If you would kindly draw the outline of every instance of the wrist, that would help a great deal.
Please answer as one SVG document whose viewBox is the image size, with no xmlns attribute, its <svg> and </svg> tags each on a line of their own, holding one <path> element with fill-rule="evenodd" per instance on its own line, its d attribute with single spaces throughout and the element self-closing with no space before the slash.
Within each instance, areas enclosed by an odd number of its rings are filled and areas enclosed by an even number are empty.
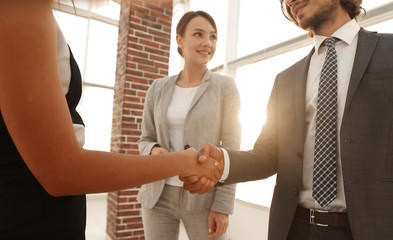
<svg viewBox="0 0 393 240">
<path fill-rule="evenodd" d="M 174 165 L 175 167 L 176 165 L 179 169 L 179 175 L 184 176 L 190 175 L 189 172 L 192 167 L 190 163 L 191 163 L 190 158 L 187 154 L 184 154 L 184 150 L 183 152 L 179 152 L 173 153 L 176 155 L 174 159 L 176 159 Z"/>
</svg>

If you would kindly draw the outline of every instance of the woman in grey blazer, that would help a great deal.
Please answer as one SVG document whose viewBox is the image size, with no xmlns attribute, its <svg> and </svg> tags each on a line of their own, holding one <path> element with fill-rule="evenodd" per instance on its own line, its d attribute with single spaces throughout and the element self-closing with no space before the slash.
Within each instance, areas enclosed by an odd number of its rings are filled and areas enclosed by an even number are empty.
<svg viewBox="0 0 393 240">
<path fill-rule="evenodd" d="M 176 38 L 180 55 L 184 58 L 184 69 L 177 75 L 155 80 L 148 90 L 145 103 L 142 127 L 142 135 L 139 141 L 140 154 L 145 155 L 152 155 L 176 151 L 181 151 L 190 147 L 198 149 L 206 142 L 211 142 L 226 148 L 239 149 L 240 145 L 240 126 L 238 117 L 240 105 L 239 95 L 235 81 L 231 78 L 210 72 L 207 68 L 207 64 L 212 58 L 215 52 L 217 36 L 217 29 L 214 21 L 210 15 L 202 11 L 186 13 L 178 23 Z M 142 186 L 137 199 L 142 203 L 143 220 L 146 240 L 169 239 L 178 239 L 180 221 L 183 221 L 189 240 L 218 239 L 227 239 L 228 215 L 233 213 L 235 193 L 235 185 L 216 186 L 209 193 L 193 195 L 183 190 L 181 181 L 176 176 L 168 179 L 147 184 Z"/>
</svg>

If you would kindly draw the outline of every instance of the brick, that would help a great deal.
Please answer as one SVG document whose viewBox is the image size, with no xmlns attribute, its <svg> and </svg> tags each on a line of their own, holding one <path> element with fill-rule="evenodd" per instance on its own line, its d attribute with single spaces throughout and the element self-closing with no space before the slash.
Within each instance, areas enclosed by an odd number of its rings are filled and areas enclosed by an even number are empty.
<svg viewBox="0 0 393 240">
<path fill-rule="evenodd" d="M 133 62 L 142 64 L 150 66 L 153 66 L 154 65 L 154 61 L 150 60 L 146 58 L 138 57 L 133 57 L 132 60 Z M 145 44 L 154 44 L 149 41 L 143 41 L 147 43 Z M 158 47 L 158 44 L 157 45 Z"/>
<path fill-rule="evenodd" d="M 135 56 L 137 56 L 143 58 L 148 58 L 149 56 L 150 55 L 142 51 L 140 51 L 133 49 L 128 49 L 128 52 L 127 61 L 130 61 L 131 63 L 131 59 Z"/>
<path fill-rule="evenodd" d="M 140 44 L 149 46 L 155 48 L 159 48 L 160 46 L 160 44 L 156 42 L 143 39 L 140 39 Z"/>
<path fill-rule="evenodd" d="M 149 66 L 140 64 L 137 66 L 137 70 L 139 70 L 149 72 L 158 73 L 159 71 L 159 69 L 153 66 Z"/>
<path fill-rule="evenodd" d="M 132 28 L 138 30 L 142 32 L 147 32 L 147 27 L 143 26 L 139 24 L 136 24 L 132 22 L 130 24 L 131 29 Z"/>
<path fill-rule="evenodd" d="M 151 59 L 165 63 L 168 63 L 169 62 L 169 58 L 167 57 L 160 56 L 154 55 L 150 55 L 150 59 Z"/>
<path fill-rule="evenodd" d="M 172 2 L 164 3 L 159 0 L 149 3 L 139 0 L 121 1 L 118 48 L 118 56 L 116 68 L 115 90 L 113 108 L 113 121 L 111 141 L 111 151 L 126 154 L 139 154 L 137 142 L 141 133 L 141 125 L 143 114 L 143 108 L 147 90 L 155 79 L 165 77 L 168 73 L 172 10 Z M 139 188 L 133 188 L 108 194 L 107 232 L 111 239 L 126 240 L 145 240 L 142 221 L 140 214 L 141 205 L 136 198 Z"/>
</svg>

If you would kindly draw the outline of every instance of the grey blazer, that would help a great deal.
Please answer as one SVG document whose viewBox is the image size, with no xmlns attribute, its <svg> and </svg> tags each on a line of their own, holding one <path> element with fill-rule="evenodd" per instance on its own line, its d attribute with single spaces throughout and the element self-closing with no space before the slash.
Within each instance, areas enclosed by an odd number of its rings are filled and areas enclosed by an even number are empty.
<svg viewBox="0 0 393 240">
<path fill-rule="evenodd" d="M 184 145 L 193 147 L 199 150 L 205 142 L 209 142 L 227 148 L 238 150 L 240 146 L 240 138 L 241 130 L 238 116 L 240 105 L 240 100 L 239 93 L 234 79 L 207 71 L 203 78 L 202 82 L 192 102 L 185 121 L 184 134 Z M 144 108 L 142 127 L 142 134 L 138 143 L 141 155 L 149 155 L 153 146 L 157 144 L 169 150 L 169 136 L 167 124 L 167 111 L 179 74 L 161 79 L 155 80 L 148 90 Z M 214 211 L 226 214 L 232 214 L 233 212 L 235 193 L 235 184 L 214 187 L 209 193 L 203 194 L 193 194 L 187 193 L 187 206 L 188 210 L 195 210 L 209 208 Z M 162 192 L 166 180 L 162 180 L 152 183 L 143 185 L 140 190 L 138 196 L 138 200 L 142 203 L 144 207 L 151 208 L 156 204 Z"/>
<path fill-rule="evenodd" d="M 361 29 L 359 33 L 358 44 L 348 90 L 340 134 L 342 167 L 346 201 L 350 227 L 355 240 L 366 240 L 391 239 L 393 235 L 393 34 L 380 34 Z M 269 228 L 269 239 L 276 240 L 282 240 L 286 239 L 294 217 L 302 184 L 302 177 L 305 124 L 304 118 L 305 108 L 305 88 L 310 59 L 313 51 L 308 56 L 277 75 L 267 108 L 268 114 L 267 122 L 256 142 L 253 150 L 240 152 L 236 151 L 229 151 L 231 168 L 228 178 L 229 183 L 239 182 L 262 179 L 277 173 L 276 184 L 270 211 Z"/>
</svg>

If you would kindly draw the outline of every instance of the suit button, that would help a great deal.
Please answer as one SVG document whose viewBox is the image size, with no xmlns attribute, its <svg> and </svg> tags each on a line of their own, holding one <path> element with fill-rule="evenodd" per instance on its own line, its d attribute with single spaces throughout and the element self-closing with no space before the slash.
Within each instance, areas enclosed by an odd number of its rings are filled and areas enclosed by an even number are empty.
<svg viewBox="0 0 393 240">
<path fill-rule="evenodd" d="M 297 156 L 299 160 L 303 160 L 303 153 L 301 152 L 299 152 L 298 151 Z"/>
<path fill-rule="evenodd" d="M 190 145 L 186 144 L 184 147 L 184 150 L 188 150 L 186 149 L 190 148 Z"/>
<path fill-rule="evenodd" d="M 297 195 L 298 193 L 299 192 L 297 187 L 293 187 L 292 192 L 294 195 Z"/>
</svg>

